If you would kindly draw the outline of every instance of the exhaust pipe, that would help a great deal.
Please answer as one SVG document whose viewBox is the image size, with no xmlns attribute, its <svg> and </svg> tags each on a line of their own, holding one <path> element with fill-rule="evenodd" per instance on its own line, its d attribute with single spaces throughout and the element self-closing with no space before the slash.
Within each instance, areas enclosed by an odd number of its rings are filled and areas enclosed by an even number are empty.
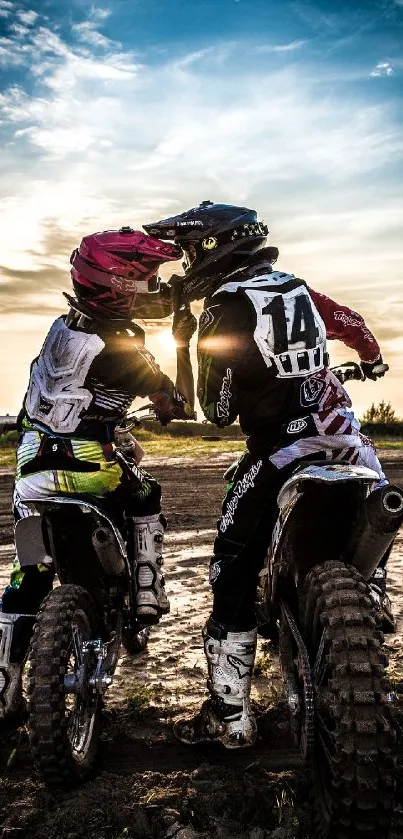
<svg viewBox="0 0 403 839">
<path fill-rule="evenodd" d="M 355 536 L 352 549 L 349 553 L 347 558 L 350 563 L 359 570 L 366 580 L 370 578 L 386 553 L 391 547 L 395 537 L 403 521 L 403 490 L 396 486 L 389 485 L 374 490 L 365 500 L 359 531 Z"/>
<path fill-rule="evenodd" d="M 385 511 L 390 514 L 391 521 L 395 517 L 400 515 L 403 511 L 403 491 L 396 487 L 387 487 L 383 499 L 383 507 Z"/>
<path fill-rule="evenodd" d="M 124 560 L 114 535 L 108 528 L 99 527 L 92 533 L 92 543 L 103 569 L 107 575 L 112 575 L 116 576 L 122 573 L 125 567 Z"/>
</svg>

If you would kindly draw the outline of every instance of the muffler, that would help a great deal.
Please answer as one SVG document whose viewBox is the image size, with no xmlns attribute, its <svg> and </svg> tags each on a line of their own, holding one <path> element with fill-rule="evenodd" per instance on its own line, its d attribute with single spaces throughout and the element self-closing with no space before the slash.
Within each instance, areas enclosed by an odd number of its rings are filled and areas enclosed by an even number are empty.
<svg viewBox="0 0 403 839">
<path fill-rule="evenodd" d="M 388 485 L 373 491 L 364 501 L 361 521 L 358 525 L 358 531 L 353 538 L 353 545 L 346 558 L 363 576 L 366 580 L 370 578 L 392 544 L 397 533 L 403 521 L 403 490 L 396 486 Z"/>
<path fill-rule="evenodd" d="M 92 543 L 98 558 L 101 564 L 103 569 L 107 575 L 118 575 L 122 573 L 125 567 L 125 562 L 114 534 L 107 528 L 99 527 L 92 533 Z"/>
</svg>

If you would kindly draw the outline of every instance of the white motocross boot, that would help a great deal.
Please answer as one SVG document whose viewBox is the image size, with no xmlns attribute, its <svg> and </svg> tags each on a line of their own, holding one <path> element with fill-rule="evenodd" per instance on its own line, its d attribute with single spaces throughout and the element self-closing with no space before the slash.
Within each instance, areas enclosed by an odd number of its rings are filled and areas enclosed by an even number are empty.
<svg viewBox="0 0 403 839">
<path fill-rule="evenodd" d="M 170 606 L 165 590 L 165 582 L 161 569 L 163 564 L 162 549 L 164 531 L 163 518 L 158 514 L 134 518 L 134 526 L 136 557 L 135 579 L 136 583 L 136 616 L 141 624 L 153 624 L 159 622 L 160 616 L 169 612 Z"/>
<path fill-rule="evenodd" d="M 242 748 L 254 745 L 257 733 L 255 717 L 251 708 L 250 699 L 251 682 L 256 651 L 257 630 L 234 632 L 210 619 L 203 630 L 204 646 L 207 660 L 209 677 L 207 683 L 211 698 L 204 702 L 199 713 L 192 718 L 182 720 L 174 725 L 174 733 L 181 742 L 188 744 L 196 744 L 202 742 L 217 742 L 229 749 Z"/>
</svg>

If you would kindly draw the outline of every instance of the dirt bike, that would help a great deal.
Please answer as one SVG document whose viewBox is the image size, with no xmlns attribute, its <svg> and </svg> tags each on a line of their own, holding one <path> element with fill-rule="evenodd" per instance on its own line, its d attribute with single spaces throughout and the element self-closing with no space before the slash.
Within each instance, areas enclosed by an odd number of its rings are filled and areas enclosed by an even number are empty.
<svg viewBox="0 0 403 839">
<path fill-rule="evenodd" d="M 368 468 L 342 463 L 319 461 L 300 465 L 282 487 L 278 497 L 278 514 L 265 567 L 260 576 L 257 607 L 261 634 L 276 641 L 293 736 L 310 771 L 315 836 L 320 839 L 381 839 L 402 834 L 389 834 L 395 782 L 394 761 L 395 736 L 391 710 L 391 695 L 386 676 L 387 658 L 382 648 L 383 638 L 379 614 L 367 583 L 382 558 L 387 556 L 403 517 L 403 491 L 391 485 L 371 491 L 378 480 L 377 473 Z M 341 381 L 363 378 L 360 365 L 349 363 L 332 370 Z"/>
<path fill-rule="evenodd" d="M 128 514 L 124 514 L 119 528 L 102 506 L 101 499 L 60 495 L 31 503 L 38 514 L 17 521 L 15 536 L 17 550 L 21 566 L 53 561 L 60 584 L 45 599 L 36 618 L 28 658 L 28 729 L 33 759 L 45 784 L 52 790 L 65 789 L 86 780 L 93 771 L 97 755 L 104 692 L 112 682 L 121 644 L 133 655 L 146 649 L 150 627 L 139 624 L 135 617 L 136 589 L 135 580 L 136 552 L 134 534 L 134 519 Z M 136 490 L 141 488 L 143 477 L 123 445 L 114 452 L 125 478 Z M 134 414 L 130 416 L 126 432 L 138 422 Z"/>
</svg>

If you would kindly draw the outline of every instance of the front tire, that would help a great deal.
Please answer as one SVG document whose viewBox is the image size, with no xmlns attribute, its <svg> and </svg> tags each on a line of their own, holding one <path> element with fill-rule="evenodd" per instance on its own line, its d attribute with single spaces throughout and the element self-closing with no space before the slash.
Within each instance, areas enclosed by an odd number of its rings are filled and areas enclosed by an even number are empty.
<svg viewBox="0 0 403 839">
<path fill-rule="evenodd" d="M 315 710 L 315 742 L 312 766 L 313 780 L 315 835 L 320 838 L 343 839 L 387 839 L 393 802 L 394 784 L 394 734 L 390 721 L 388 701 L 388 688 L 385 671 L 387 659 L 381 648 L 383 637 L 378 628 L 376 615 L 363 578 L 355 569 L 339 561 L 332 561 L 316 567 L 307 575 L 300 597 L 300 619 L 312 666 Z"/>
<path fill-rule="evenodd" d="M 93 771 L 96 760 L 101 713 L 101 700 L 99 695 L 88 683 L 82 664 L 80 650 L 83 642 L 99 637 L 99 624 L 91 598 L 83 588 L 73 585 L 62 585 L 50 593 L 43 603 L 37 618 L 29 655 L 28 726 L 32 755 L 37 768 L 47 786 L 52 790 L 66 789 L 87 780 Z M 80 688 L 73 691 L 66 690 L 65 677 L 72 683 L 81 681 Z"/>
</svg>

